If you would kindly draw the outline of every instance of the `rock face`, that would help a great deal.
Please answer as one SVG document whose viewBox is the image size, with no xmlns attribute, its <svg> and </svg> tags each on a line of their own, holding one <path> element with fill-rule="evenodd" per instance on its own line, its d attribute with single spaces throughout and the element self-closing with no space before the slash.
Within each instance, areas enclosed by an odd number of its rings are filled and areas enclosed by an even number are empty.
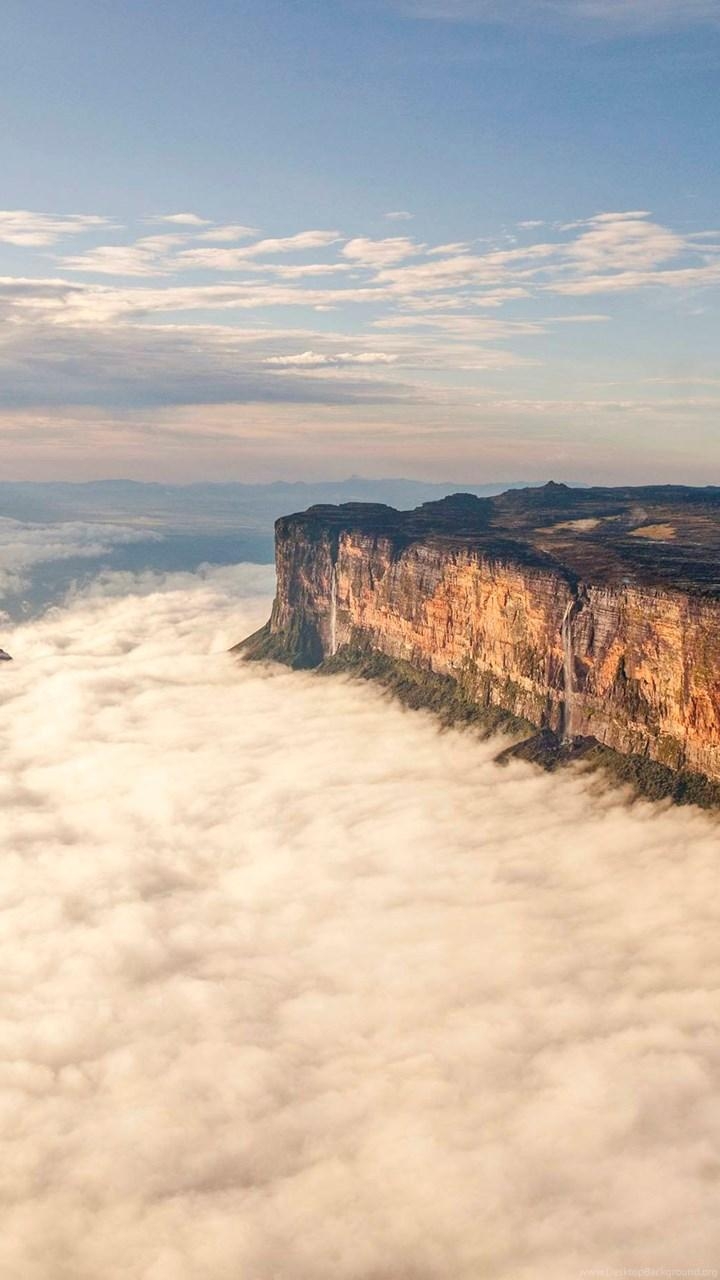
<svg viewBox="0 0 720 1280">
<path fill-rule="evenodd" d="M 402 514 L 381 506 L 316 507 L 276 522 L 277 595 L 269 625 L 244 645 L 249 656 L 271 656 L 310 668 L 343 651 L 373 651 L 455 680 L 479 706 L 495 707 L 566 740 L 589 737 L 612 749 L 720 780 L 720 490 L 573 490 L 551 485 L 483 500 L 461 495 Z"/>
</svg>

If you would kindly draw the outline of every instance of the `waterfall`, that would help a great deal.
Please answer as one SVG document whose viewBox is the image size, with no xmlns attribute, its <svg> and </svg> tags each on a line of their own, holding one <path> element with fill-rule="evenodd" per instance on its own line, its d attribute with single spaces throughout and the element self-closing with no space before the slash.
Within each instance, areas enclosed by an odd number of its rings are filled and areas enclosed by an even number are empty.
<svg viewBox="0 0 720 1280">
<path fill-rule="evenodd" d="M 333 561 L 331 579 L 330 617 L 329 630 L 329 656 L 335 655 L 337 651 L 337 564 Z"/>
<path fill-rule="evenodd" d="M 565 742 L 571 741 L 574 735 L 574 667 L 572 627 L 572 619 L 576 604 L 576 599 L 571 599 L 565 611 L 562 622 L 562 634 L 564 661 L 564 703 L 562 737 Z"/>
</svg>

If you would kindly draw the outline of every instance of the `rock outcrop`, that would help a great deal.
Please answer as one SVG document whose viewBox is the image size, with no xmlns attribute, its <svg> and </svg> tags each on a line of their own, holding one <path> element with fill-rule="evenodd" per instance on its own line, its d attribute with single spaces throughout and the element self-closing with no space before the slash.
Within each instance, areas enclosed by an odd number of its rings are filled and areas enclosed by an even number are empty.
<svg viewBox="0 0 720 1280">
<path fill-rule="evenodd" d="M 277 658 L 296 666 L 315 667 L 338 655 L 375 653 L 454 681 L 473 706 L 501 709 L 511 717 L 566 742 L 590 738 L 613 750 L 720 781 L 720 490 L 665 489 L 577 490 L 551 485 L 485 499 L 459 495 L 405 514 L 374 504 L 316 508 L 280 519 L 276 526 L 277 594 L 269 624 L 242 646 L 248 656 Z"/>
</svg>

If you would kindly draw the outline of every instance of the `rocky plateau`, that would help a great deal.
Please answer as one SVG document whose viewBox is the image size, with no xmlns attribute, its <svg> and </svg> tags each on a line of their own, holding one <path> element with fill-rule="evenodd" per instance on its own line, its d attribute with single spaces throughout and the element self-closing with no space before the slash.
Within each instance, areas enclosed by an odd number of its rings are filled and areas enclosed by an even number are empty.
<svg viewBox="0 0 720 1280">
<path fill-rule="evenodd" d="M 418 690 L 414 703 L 462 705 L 476 721 L 509 728 L 526 740 L 519 750 L 548 764 L 595 747 L 650 766 L 656 792 L 703 798 L 720 784 L 720 489 L 655 486 L 632 488 L 574 488 L 552 483 L 486 498 L 458 494 L 405 513 L 379 504 L 320 505 L 276 522 L 277 593 L 269 623 L 239 647 L 248 658 L 274 658 L 298 667 L 351 670 L 377 676 L 401 691 L 408 683 Z"/>
</svg>

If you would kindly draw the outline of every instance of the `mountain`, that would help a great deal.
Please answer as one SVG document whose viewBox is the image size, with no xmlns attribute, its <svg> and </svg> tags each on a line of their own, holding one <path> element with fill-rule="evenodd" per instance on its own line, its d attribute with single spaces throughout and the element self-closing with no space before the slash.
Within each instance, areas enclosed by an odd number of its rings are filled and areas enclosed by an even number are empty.
<svg viewBox="0 0 720 1280">
<path fill-rule="evenodd" d="M 434 704 L 449 718 L 471 719 L 534 736 L 525 753 L 548 762 L 603 750 L 632 763 L 624 771 L 655 793 L 668 792 L 682 798 L 719 798 L 720 766 L 720 490 L 662 486 L 580 489 L 554 484 L 482 498 L 462 493 L 402 513 L 384 504 L 317 505 L 276 524 L 277 596 L 269 624 L 242 647 L 248 657 L 275 657 L 296 666 L 352 670 L 377 675 L 412 701 Z"/>
<path fill-rule="evenodd" d="M 354 476 L 338 481 L 298 482 L 275 482 L 266 484 L 202 483 L 183 485 L 148 483 L 120 479 L 80 483 L 58 482 L 0 482 L 0 516 L 26 521 L 51 522 L 72 520 L 142 522 L 144 527 L 187 534 L 197 529 L 207 533 L 248 531 L 271 533 L 274 520 L 289 511 L 314 504 L 359 501 L 383 502 L 403 508 L 442 498 L 458 489 L 457 482 L 434 483 L 396 478 L 376 479 Z M 509 485 L 495 483 L 470 487 L 471 493 L 481 496 L 503 492 Z"/>
</svg>

